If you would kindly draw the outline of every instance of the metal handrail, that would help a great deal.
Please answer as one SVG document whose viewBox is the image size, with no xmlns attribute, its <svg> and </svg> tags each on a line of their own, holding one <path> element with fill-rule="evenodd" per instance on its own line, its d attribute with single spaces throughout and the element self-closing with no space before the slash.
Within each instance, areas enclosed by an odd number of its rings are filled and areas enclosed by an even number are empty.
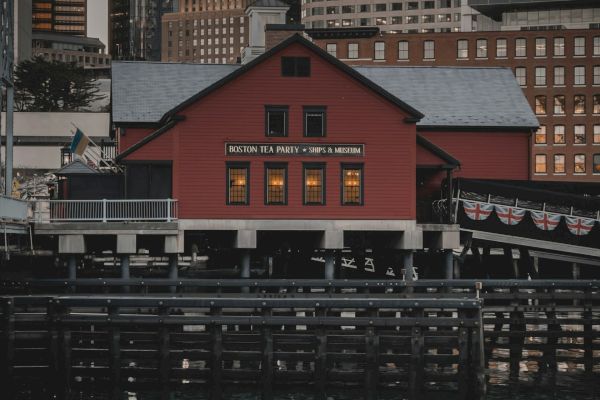
<svg viewBox="0 0 600 400">
<path fill-rule="evenodd" d="M 34 222 L 40 223 L 61 222 L 84 222 L 145 221 L 161 221 L 170 222 L 178 219 L 178 200 L 174 199 L 98 199 L 96 200 L 35 200 L 30 202 Z"/>
</svg>

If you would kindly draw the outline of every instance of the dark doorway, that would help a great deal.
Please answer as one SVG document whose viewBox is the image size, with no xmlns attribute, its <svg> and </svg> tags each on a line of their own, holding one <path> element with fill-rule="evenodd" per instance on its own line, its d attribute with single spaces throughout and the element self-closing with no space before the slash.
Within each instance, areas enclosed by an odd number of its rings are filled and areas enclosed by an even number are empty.
<svg viewBox="0 0 600 400">
<path fill-rule="evenodd" d="M 130 199 L 164 199 L 172 197 L 172 167 L 171 162 L 153 163 L 143 162 L 128 164 L 126 168 L 126 196 Z"/>
</svg>

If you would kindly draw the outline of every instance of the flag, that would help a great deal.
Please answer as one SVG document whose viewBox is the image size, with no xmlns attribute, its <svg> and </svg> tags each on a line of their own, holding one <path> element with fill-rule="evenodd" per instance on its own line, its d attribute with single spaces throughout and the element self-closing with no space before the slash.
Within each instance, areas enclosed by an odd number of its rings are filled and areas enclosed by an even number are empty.
<svg viewBox="0 0 600 400">
<path fill-rule="evenodd" d="M 594 219 L 577 217 L 573 217 L 567 216 L 566 220 L 569 231 L 573 234 L 579 236 L 587 235 L 592 229 L 594 227 L 595 221 Z"/>
<path fill-rule="evenodd" d="M 562 216 L 559 214 L 548 213 L 540 211 L 531 211 L 531 216 L 535 224 L 538 228 L 542 230 L 551 231 L 555 229 L 558 225 Z"/>
<path fill-rule="evenodd" d="M 495 210 L 498 217 L 504 224 L 511 225 L 515 225 L 519 223 L 524 218 L 526 211 L 522 209 L 514 207 L 495 205 Z"/>
<path fill-rule="evenodd" d="M 464 211 L 469 218 L 473 220 L 486 220 L 489 216 L 493 210 L 493 205 L 489 204 L 467 201 L 463 201 Z"/>
<path fill-rule="evenodd" d="M 85 151 L 89 142 L 89 138 L 78 128 L 77 128 L 72 140 L 70 148 L 71 153 L 81 156 Z"/>
</svg>

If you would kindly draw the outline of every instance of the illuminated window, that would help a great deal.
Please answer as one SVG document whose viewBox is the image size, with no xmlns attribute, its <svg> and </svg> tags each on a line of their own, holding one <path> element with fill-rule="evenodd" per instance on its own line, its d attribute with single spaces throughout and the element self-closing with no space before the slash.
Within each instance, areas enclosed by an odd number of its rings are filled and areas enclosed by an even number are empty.
<svg viewBox="0 0 600 400">
<path fill-rule="evenodd" d="M 535 173 L 545 173 L 547 172 L 546 159 L 547 158 L 545 154 L 539 154 L 535 155 Z"/>
<path fill-rule="evenodd" d="M 282 205 L 287 204 L 287 164 L 282 164 L 266 163 L 265 166 L 265 202 L 269 205 Z"/>
<path fill-rule="evenodd" d="M 584 173 L 586 172 L 585 157 L 586 159 L 585 154 L 575 154 L 574 157 L 574 172 L 577 173 Z"/>
<path fill-rule="evenodd" d="M 310 163 L 312 164 L 304 164 L 303 183 L 303 202 L 307 205 L 325 205 L 325 163 L 316 164 Z"/>
<path fill-rule="evenodd" d="M 304 137 L 324 137 L 326 134 L 326 108 L 324 107 L 310 106 L 312 107 L 304 107 Z"/>
<path fill-rule="evenodd" d="M 594 125 L 593 129 L 593 143 L 596 144 L 600 144 L 600 125 Z"/>
<path fill-rule="evenodd" d="M 288 126 L 288 106 L 265 106 L 265 136 L 287 136 Z"/>
<path fill-rule="evenodd" d="M 600 174 L 600 154 L 594 154 L 593 157 L 593 173 L 596 174 Z"/>
<path fill-rule="evenodd" d="M 586 140 L 585 125 L 575 125 L 574 128 L 574 144 L 586 144 Z"/>
<path fill-rule="evenodd" d="M 585 114 L 585 96 L 583 95 L 575 95 L 574 98 L 574 114 Z"/>
<path fill-rule="evenodd" d="M 554 128 L 554 144 L 564 144 L 566 143 L 565 130 L 565 126 L 563 125 L 555 125 Z"/>
<path fill-rule="evenodd" d="M 249 205 L 249 163 L 227 163 L 227 204 L 234 205 Z"/>
<path fill-rule="evenodd" d="M 358 165 L 342 164 L 341 175 L 342 173 L 342 205 L 359 205 L 363 204 L 363 169 L 362 165 Z"/>
<path fill-rule="evenodd" d="M 535 113 L 538 115 L 545 115 L 546 113 L 546 96 L 540 95 L 535 97 Z"/>
<path fill-rule="evenodd" d="M 554 173 L 565 173 L 565 155 L 563 154 L 555 154 L 554 157 Z"/>
<path fill-rule="evenodd" d="M 546 144 L 547 142 L 546 127 L 545 125 L 541 125 L 536 132 L 535 137 L 535 144 Z"/>
<path fill-rule="evenodd" d="M 593 114 L 600 114 L 600 94 L 596 94 L 594 95 L 593 96 Z"/>
</svg>

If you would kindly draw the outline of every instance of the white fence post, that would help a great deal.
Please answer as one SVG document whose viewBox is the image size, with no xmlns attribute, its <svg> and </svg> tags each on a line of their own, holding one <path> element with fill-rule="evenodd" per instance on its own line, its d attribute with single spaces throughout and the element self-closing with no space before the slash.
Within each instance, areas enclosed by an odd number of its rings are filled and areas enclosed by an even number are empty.
<svg viewBox="0 0 600 400">
<path fill-rule="evenodd" d="M 169 197 L 167 200 L 167 222 L 171 222 L 171 200 Z"/>
<path fill-rule="evenodd" d="M 107 222 L 107 201 L 108 200 L 104 199 L 102 201 L 102 222 Z"/>
</svg>

